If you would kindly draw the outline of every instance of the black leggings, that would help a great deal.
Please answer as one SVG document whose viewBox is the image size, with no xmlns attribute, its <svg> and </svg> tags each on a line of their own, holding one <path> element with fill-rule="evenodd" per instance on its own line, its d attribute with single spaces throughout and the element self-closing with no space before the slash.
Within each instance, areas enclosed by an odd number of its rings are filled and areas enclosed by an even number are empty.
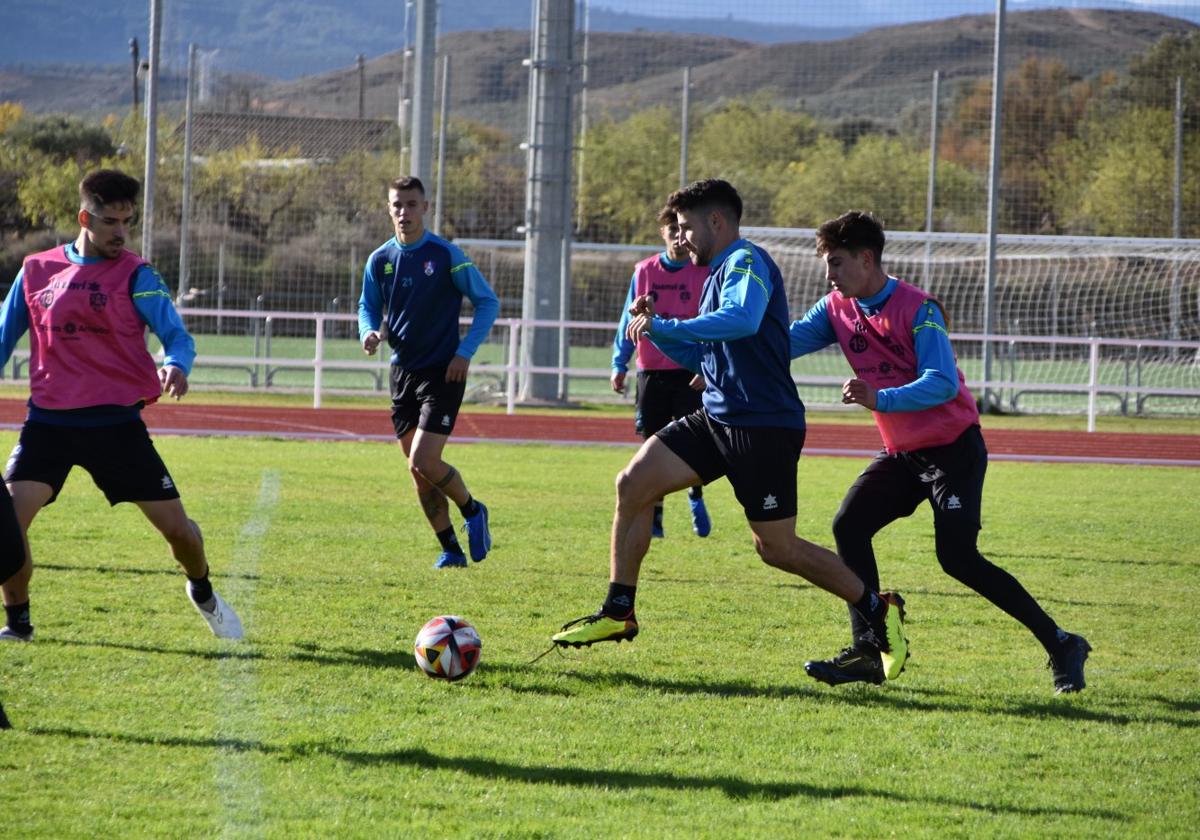
<svg viewBox="0 0 1200 840">
<path fill-rule="evenodd" d="M 873 536 L 889 523 L 912 514 L 923 501 L 928 500 L 934 510 L 935 554 L 944 571 L 1026 626 L 1049 651 L 1056 646 L 1057 625 L 1013 576 L 986 559 L 978 550 L 982 493 L 988 454 L 978 426 L 971 426 L 952 444 L 893 455 L 882 452 L 872 461 L 849 489 L 832 524 L 839 555 L 872 592 L 880 589 L 879 573 L 872 543 Z M 866 633 L 867 623 L 855 609 L 849 609 L 853 636 L 856 640 Z"/>
<path fill-rule="evenodd" d="M 25 552 L 24 541 L 14 509 L 11 496 L 4 482 L 0 480 L 0 584 L 5 582 L 23 567 L 25 560 Z"/>
</svg>

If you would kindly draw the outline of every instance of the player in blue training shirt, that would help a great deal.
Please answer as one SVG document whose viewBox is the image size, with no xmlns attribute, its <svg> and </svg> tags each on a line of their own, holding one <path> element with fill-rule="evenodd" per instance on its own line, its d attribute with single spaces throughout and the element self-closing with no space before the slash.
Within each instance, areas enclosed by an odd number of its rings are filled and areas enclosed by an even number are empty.
<svg viewBox="0 0 1200 840">
<path fill-rule="evenodd" d="M 675 421 L 648 439 L 617 479 L 617 507 L 613 525 L 609 592 L 599 612 L 568 623 L 552 640 L 563 647 L 634 638 L 639 631 L 633 605 L 641 562 L 648 549 L 653 503 L 667 493 L 727 476 L 748 520 L 759 556 L 769 565 L 800 576 L 838 596 L 859 609 L 875 631 L 879 649 L 897 676 L 906 656 L 898 595 L 873 592 L 831 551 L 799 538 L 795 532 L 797 505 L 796 470 L 805 435 L 804 409 L 790 374 L 787 297 L 780 272 L 765 250 L 740 237 L 741 198 L 729 182 L 713 179 L 692 183 L 667 199 L 678 220 L 680 239 L 694 263 L 710 266 L 697 318 L 681 319 L 655 317 L 653 297 L 645 295 L 634 300 L 627 334 L 632 341 L 646 336 L 679 364 L 704 376 L 703 408 Z"/>
<path fill-rule="evenodd" d="M 457 470 L 441 458 L 464 396 L 469 362 L 499 314 L 499 301 L 491 287 L 458 247 L 425 230 L 423 219 L 429 207 L 421 180 L 407 175 L 391 182 L 388 192 L 389 212 L 396 235 L 373 252 L 366 262 L 359 306 L 359 330 L 364 352 L 373 356 L 382 340 L 380 329 L 386 311 L 387 341 L 392 350 L 390 376 L 393 428 L 408 462 L 420 504 L 443 549 L 435 564 L 437 568 L 466 567 L 466 559 L 451 524 L 447 499 L 453 500 L 464 517 L 471 559 L 482 561 L 492 545 L 486 505 L 473 498 Z M 474 305 L 474 317 L 466 336 L 460 338 L 458 325 L 464 296 Z"/>
</svg>

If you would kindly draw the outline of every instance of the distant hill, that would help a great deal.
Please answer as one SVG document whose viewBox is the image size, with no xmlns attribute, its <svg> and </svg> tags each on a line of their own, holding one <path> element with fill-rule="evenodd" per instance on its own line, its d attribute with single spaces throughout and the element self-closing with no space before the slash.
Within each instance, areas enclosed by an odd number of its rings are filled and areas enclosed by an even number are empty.
<svg viewBox="0 0 1200 840">
<path fill-rule="evenodd" d="M 699 105 L 762 92 L 793 105 L 802 100 L 808 110 L 827 116 L 857 115 L 889 120 L 914 98 L 924 101 L 935 68 L 949 86 L 990 76 L 994 28 L 991 16 L 968 16 L 881 29 L 834 41 L 776 44 L 760 44 L 725 38 L 644 33 L 595 33 L 590 39 L 588 109 L 618 114 L 658 104 L 679 105 L 682 66 L 692 64 L 693 101 Z M 1007 46 L 1010 67 L 1031 55 L 1051 55 L 1065 62 L 1070 72 L 1086 79 L 1105 69 L 1124 70 L 1131 56 L 1144 52 L 1166 34 L 1192 31 L 1197 26 L 1177 18 L 1138 12 L 1086 10 L 1048 10 L 1009 15 Z M 456 114 L 467 112 L 486 122 L 516 126 L 525 118 L 524 110 L 512 108 L 513 100 L 525 98 L 527 71 L 521 64 L 529 49 L 527 32 L 452 33 L 443 39 L 443 50 L 452 56 L 451 109 Z M 270 112 L 354 116 L 357 108 L 357 74 L 346 70 L 267 86 L 254 92 L 259 107 Z M 366 116 L 395 116 L 402 55 L 396 52 L 367 62 Z"/>
<path fill-rule="evenodd" d="M 359 53 L 371 58 L 396 50 L 403 44 L 405 2 L 401 0 L 206 0 L 202 2 L 164 2 L 162 25 L 162 61 L 166 67 L 185 68 L 188 43 L 219 51 L 218 68 L 225 72 L 248 73 L 278 79 L 291 79 L 352 64 Z M 136 36 L 143 58 L 148 50 L 148 0 L 106 0 L 88 5 L 84 11 L 75 0 L 14 0 L 19 12 L 0 31 L 0 67 L 55 65 L 131 65 L 128 41 Z M 868 24 L 824 26 L 755 23 L 740 20 L 723 10 L 718 17 L 653 16 L 654 4 L 646 5 L 651 14 L 632 14 L 609 11 L 601 0 L 591 3 L 590 25 L 593 31 L 648 31 L 728 35 L 755 42 L 817 40 L 841 37 L 868 29 Z M 531 0 L 440 0 L 439 23 L 443 35 L 464 30 L 530 29 Z M 86 25 L 87 37 L 63 37 L 64 27 Z M 812 20 L 837 20 L 829 16 L 815 15 Z M 6 13 L 14 1 L 6 0 Z"/>
<path fill-rule="evenodd" d="M 782 102 L 828 116 L 866 116 L 889 121 L 913 99 L 924 101 L 935 68 L 950 87 L 990 75 L 994 24 L 991 15 L 974 15 L 878 29 L 834 40 L 770 43 L 708 35 L 650 32 L 621 33 L 592 31 L 589 42 L 589 111 L 617 114 L 656 104 L 678 105 L 682 67 L 691 64 L 696 106 L 762 92 Z M 1124 70 L 1131 56 L 1145 51 L 1167 33 L 1185 33 L 1198 27 L 1180 18 L 1140 12 L 1060 9 L 1009 14 L 1009 67 L 1030 55 L 1054 55 L 1076 76 L 1089 77 L 1104 69 Z M 442 36 L 439 49 L 452 55 L 452 111 L 515 130 L 525 121 L 524 109 L 512 107 L 527 94 L 529 32 L 513 30 L 451 32 Z M 132 96 L 129 65 L 91 69 L 75 65 L 0 69 L 0 100 L 22 101 L 32 111 L 105 112 L 127 108 Z M 282 82 L 249 76 L 228 79 L 218 105 L 235 110 L 250 107 L 270 113 L 356 117 L 359 79 L 352 60 L 337 70 Z M 397 49 L 366 61 L 365 117 L 395 119 L 403 54 Z M 160 100 L 168 106 L 183 96 L 182 80 L 168 68 L 160 88 Z"/>
</svg>

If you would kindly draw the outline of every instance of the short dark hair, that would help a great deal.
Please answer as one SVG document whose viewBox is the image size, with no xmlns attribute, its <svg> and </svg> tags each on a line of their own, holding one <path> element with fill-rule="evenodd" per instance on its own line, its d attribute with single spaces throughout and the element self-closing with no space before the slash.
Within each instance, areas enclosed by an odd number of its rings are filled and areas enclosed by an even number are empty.
<svg viewBox="0 0 1200 840">
<path fill-rule="evenodd" d="M 736 189 L 727 181 L 720 179 L 703 179 L 695 182 L 671 194 L 667 202 L 667 207 L 677 212 L 718 209 L 732 215 L 735 222 L 740 222 L 743 210 L 742 200 Z"/>
<path fill-rule="evenodd" d="M 412 190 L 417 190 L 423 197 L 426 195 L 425 188 L 422 182 L 418 177 L 410 175 L 397 177 L 389 183 L 389 191 L 393 190 L 397 191 Z"/>
<path fill-rule="evenodd" d="M 140 181 L 118 170 L 102 169 L 90 173 L 83 178 L 79 185 L 79 192 L 81 207 L 92 212 L 110 204 L 123 203 L 135 204 L 140 192 Z"/>
<path fill-rule="evenodd" d="M 840 216 L 825 222 L 817 229 L 817 256 L 822 256 L 838 249 L 845 249 L 854 255 L 868 249 L 873 252 L 877 264 L 881 264 L 885 240 L 882 224 L 870 212 L 850 211 Z"/>
<path fill-rule="evenodd" d="M 662 207 L 657 213 L 656 220 L 660 228 L 668 225 L 675 224 L 677 220 L 675 210 L 668 204 Z"/>
</svg>

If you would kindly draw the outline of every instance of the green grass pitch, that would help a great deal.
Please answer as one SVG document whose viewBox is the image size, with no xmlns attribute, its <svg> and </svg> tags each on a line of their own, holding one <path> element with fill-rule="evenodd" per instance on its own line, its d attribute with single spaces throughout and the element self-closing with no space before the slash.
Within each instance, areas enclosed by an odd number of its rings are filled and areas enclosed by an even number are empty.
<svg viewBox="0 0 1200 840">
<path fill-rule="evenodd" d="M 16 729 L 0 733 L 0 796 L 13 837 L 141 836 L 570 838 L 577 837 L 1192 837 L 1200 814 L 1200 725 L 1195 606 L 1200 597 L 1200 470 L 994 463 L 985 493 L 983 552 L 1016 575 L 1066 628 L 1084 633 L 1094 646 L 1085 693 L 1055 698 L 1041 648 L 1019 625 L 940 572 L 933 555 L 928 509 L 887 529 L 876 542 L 884 579 L 908 598 L 913 659 L 901 679 L 881 687 L 819 685 L 802 674 L 803 660 L 836 652 L 846 642 L 845 609 L 832 596 L 760 564 L 726 483 L 708 489 L 715 533 L 704 541 L 690 535 L 683 496 L 667 498 L 666 540 L 655 542 L 642 570 L 637 641 L 533 659 L 562 622 L 595 610 L 605 591 L 613 477 L 632 452 L 623 447 L 452 445 L 447 455 L 493 512 L 494 553 L 468 570 L 435 571 L 436 548 L 395 445 L 163 437 L 157 442 L 207 540 L 217 588 L 241 614 L 250 636 L 243 644 L 216 641 L 192 609 L 165 546 L 131 505 L 111 509 L 81 470 L 33 525 L 35 643 L 0 649 L 0 697 Z M 485 646 L 478 672 L 457 685 L 430 681 L 414 667 L 411 640 L 428 617 L 460 613 L 478 626 Z M 861 461 L 805 457 L 800 463 L 801 534 L 829 545 L 829 522 Z"/>
</svg>

